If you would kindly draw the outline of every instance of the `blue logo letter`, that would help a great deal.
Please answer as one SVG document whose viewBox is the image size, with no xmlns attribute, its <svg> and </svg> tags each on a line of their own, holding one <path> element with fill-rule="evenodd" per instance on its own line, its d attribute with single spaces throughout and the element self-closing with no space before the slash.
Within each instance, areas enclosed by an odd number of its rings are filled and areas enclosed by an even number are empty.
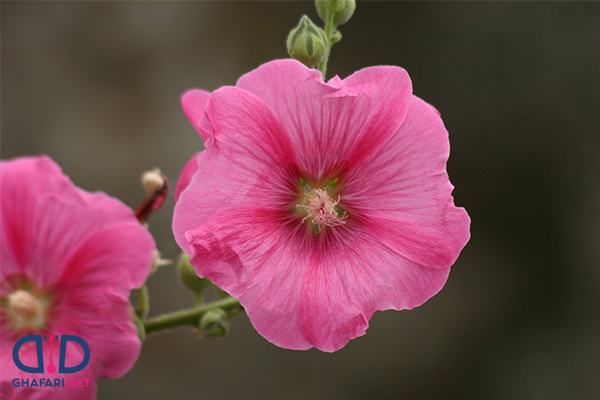
<svg viewBox="0 0 600 400">
<path fill-rule="evenodd" d="M 90 358 L 90 351 L 89 347 L 85 341 L 78 336 L 72 335 L 62 335 L 61 338 L 60 353 L 59 366 L 58 373 L 73 373 L 78 372 L 85 368 L 89 362 Z M 71 367 L 65 367 L 66 350 L 67 342 L 72 341 L 80 344 L 84 352 L 84 356 L 83 361 L 79 365 Z M 40 337 L 40 343 L 41 341 L 41 335 Z M 39 349 L 38 352 L 39 355 Z"/>
<path fill-rule="evenodd" d="M 44 371 L 43 357 L 42 340 L 42 335 L 27 335 L 18 340 L 15 344 L 13 348 L 13 360 L 16 366 L 21 370 L 28 373 L 43 373 Z M 35 341 L 37 352 L 37 367 L 30 367 L 25 365 L 20 361 L 19 356 L 19 350 L 23 344 L 30 341 Z M 88 349 L 88 360 L 89 358 L 89 347 Z"/>
</svg>

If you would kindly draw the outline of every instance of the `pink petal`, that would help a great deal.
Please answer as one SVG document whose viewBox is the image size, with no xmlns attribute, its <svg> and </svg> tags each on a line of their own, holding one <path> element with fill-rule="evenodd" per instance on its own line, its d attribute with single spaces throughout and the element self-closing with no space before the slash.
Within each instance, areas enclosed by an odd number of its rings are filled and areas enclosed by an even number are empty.
<svg viewBox="0 0 600 400">
<path fill-rule="evenodd" d="M 208 277 L 220 287 L 239 299 L 242 305 L 249 307 L 246 311 L 258 332 L 270 341 L 280 346 L 295 349 L 306 349 L 312 347 L 303 337 L 299 329 L 297 306 L 300 285 L 307 257 L 310 253 L 303 245 L 302 241 L 306 236 L 297 234 L 290 224 L 286 224 L 280 213 L 271 210 L 247 209 L 224 213 L 198 228 L 187 232 L 191 252 L 194 256 L 191 261 L 200 277 Z"/>
<path fill-rule="evenodd" d="M 183 94 L 181 98 L 181 102 L 184 112 L 194 127 L 200 134 L 206 141 L 206 136 L 199 128 L 199 123 L 204 114 L 206 105 L 211 93 L 200 89 L 191 89 Z"/>
<path fill-rule="evenodd" d="M 402 68 L 384 66 L 366 68 L 341 81 L 337 76 L 328 83 L 324 83 L 320 72 L 306 67 L 295 60 L 277 60 L 268 63 L 245 75 L 238 81 L 237 86 L 253 93 L 266 103 L 287 129 L 291 138 L 293 147 L 298 154 L 301 169 L 314 177 L 325 178 L 344 160 L 354 163 L 359 162 L 385 143 L 398 129 L 404 119 L 409 105 L 412 88 L 408 74 Z"/>
<path fill-rule="evenodd" d="M 429 105 L 434 111 L 438 116 L 441 116 L 441 114 L 433 105 L 429 104 Z"/>
<path fill-rule="evenodd" d="M 188 187 L 191 182 L 194 175 L 198 170 L 198 159 L 201 153 L 196 153 L 187 163 L 181 173 L 175 190 L 175 201 L 177 202 L 182 192 Z"/>
<path fill-rule="evenodd" d="M 384 243 L 373 240 L 372 236 L 359 226 L 344 226 L 335 231 L 325 231 L 325 236 L 305 236 L 305 226 L 276 211 L 250 209 L 224 213 L 197 229 L 188 232 L 187 236 L 195 255 L 191 260 L 200 276 L 207 276 L 217 285 L 239 299 L 257 331 L 268 340 L 279 346 L 294 349 L 307 349 L 314 346 L 324 351 L 337 351 L 353 338 L 363 335 L 368 326 L 368 321 L 376 310 L 393 309 L 409 309 L 421 304 L 440 290 L 446 279 L 450 269 L 426 269 L 399 254 Z"/>
<path fill-rule="evenodd" d="M 0 200 L 2 226 L 2 255 L 3 266 L 7 264 L 7 270 L 3 270 L 3 277 L 12 272 L 26 273 L 35 279 L 38 287 L 49 287 L 57 283 L 65 271 L 66 261 L 79 249 L 79 245 L 85 242 L 97 233 L 112 228 L 115 232 L 121 229 L 118 225 L 127 222 L 134 225 L 133 232 L 129 237 L 133 243 L 124 242 L 123 246 L 143 244 L 139 252 L 154 246 L 153 240 L 148 232 L 136 220 L 132 210 L 116 199 L 110 197 L 103 193 L 88 193 L 76 187 L 48 157 L 43 156 L 35 158 L 22 158 L 1 163 L 2 196 Z M 141 284 L 150 271 L 150 264 L 137 269 L 136 265 L 123 267 L 123 277 L 133 287 Z M 15 260 L 16 266 L 4 262 L 5 254 L 7 260 Z M 146 259 L 151 260 L 151 254 L 147 254 Z"/>
<path fill-rule="evenodd" d="M 451 194 L 453 189 L 446 172 L 446 164 L 449 154 L 448 134 L 440 118 L 429 104 L 413 96 L 407 117 L 396 136 L 383 147 L 354 169 L 347 178 L 345 187 L 341 194 L 345 205 L 351 209 L 360 210 L 360 219 L 372 234 L 396 249 L 404 256 L 420 264 L 435 268 L 448 268 L 455 260 L 470 237 L 469 230 L 470 220 L 465 210 L 454 206 Z"/>
<path fill-rule="evenodd" d="M 358 226 L 343 226 L 335 232 L 334 237 L 321 249 L 314 250 L 302 280 L 298 308 L 302 331 L 307 341 L 323 351 L 336 351 L 346 345 L 349 340 L 365 334 L 370 319 L 375 311 L 392 309 L 396 310 L 411 309 L 422 304 L 438 292 L 446 281 L 450 269 L 426 269 L 399 254 L 397 250 L 378 240 L 374 239 L 370 232 Z"/>
<path fill-rule="evenodd" d="M 153 242 L 147 240 L 147 235 L 139 235 L 140 224 L 135 220 L 98 232 L 80 245 L 78 249 L 67 262 L 66 271 L 61 280 L 52 313 L 49 318 L 52 322 L 50 328 L 58 332 L 69 331 L 82 337 L 87 341 L 95 355 L 92 366 L 95 370 L 95 377 L 118 378 L 131 369 L 139 355 L 141 345 L 137 335 L 137 330 L 131 322 L 129 311 L 129 296 L 131 288 L 140 287 L 148 276 L 154 248 Z M 111 336 L 110 342 L 104 339 Z M 130 266 L 138 266 L 134 270 Z M 72 324 L 75 319 L 78 324 Z"/>
<path fill-rule="evenodd" d="M 85 370 L 88 374 L 97 378 L 117 378 L 122 376 L 131 369 L 139 357 L 141 346 L 136 327 L 132 324 L 129 310 L 130 304 L 129 299 L 121 294 L 111 285 L 98 286 L 99 282 L 94 282 L 94 277 L 79 281 L 77 286 L 60 292 L 56 297 L 54 307 L 55 311 L 51 316 L 52 323 L 48 326 L 51 331 L 63 334 L 72 334 L 82 337 L 88 344 L 93 356 Z"/>
<path fill-rule="evenodd" d="M 295 168 L 295 156 L 291 150 L 289 138 L 284 128 L 262 101 L 246 91 L 232 87 L 225 87 L 213 93 L 206 109 L 206 117 L 202 121 L 202 129 L 210 133 L 211 140 L 207 141 L 207 149 L 198 156 L 198 170 L 187 189 L 181 193 L 175 208 L 173 227 L 176 240 L 185 252 L 191 254 L 185 235 L 188 230 L 196 228 L 221 210 L 233 207 L 247 208 L 259 203 L 267 204 L 267 207 L 290 207 L 291 197 L 289 188 L 300 184 L 295 179 L 292 183 L 290 170 Z"/>
</svg>

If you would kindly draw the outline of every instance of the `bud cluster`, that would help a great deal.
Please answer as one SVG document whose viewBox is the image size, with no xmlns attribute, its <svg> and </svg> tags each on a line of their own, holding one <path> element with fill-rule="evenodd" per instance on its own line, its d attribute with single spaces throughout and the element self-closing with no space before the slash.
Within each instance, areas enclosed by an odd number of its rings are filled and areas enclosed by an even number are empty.
<svg viewBox="0 0 600 400">
<path fill-rule="evenodd" d="M 319 66 L 324 75 L 327 61 L 331 46 L 341 40 L 341 33 L 335 28 L 349 21 L 355 10 L 356 6 L 355 0 L 316 0 L 315 5 L 319 16 L 325 23 L 325 29 L 320 28 L 311 21 L 309 17 L 305 15 L 301 17 L 299 24 L 289 33 L 287 40 L 287 49 L 290 56 L 311 68 Z"/>
</svg>

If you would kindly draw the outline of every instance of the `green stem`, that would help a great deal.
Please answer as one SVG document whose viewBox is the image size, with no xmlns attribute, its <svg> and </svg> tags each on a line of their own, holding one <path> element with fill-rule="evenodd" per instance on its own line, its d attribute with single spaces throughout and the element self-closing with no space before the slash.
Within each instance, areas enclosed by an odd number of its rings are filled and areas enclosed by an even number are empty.
<svg viewBox="0 0 600 400">
<path fill-rule="evenodd" d="M 195 305 L 198 306 L 202 305 L 203 304 L 203 300 L 202 293 L 200 292 L 194 292 Z"/>
<path fill-rule="evenodd" d="M 216 309 L 222 309 L 227 312 L 231 312 L 240 306 L 238 300 L 232 297 L 230 297 L 225 299 L 213 302 L 205 305 L 197 306 L 193 308 L 167 314 L 153 318 L 144 321 L 145 330 L 147 334 L 162 330 L 179 326 L 188 325 L 197 326 L 200 317 L 209 311 Z"/>
<path fill-rule="evenodd" d="M 149 295 L 148 290 L 146 285 L 144 284 L 138 291 L 139 304 L 137 312 L 138 316 L 142 320 L 146 319 L 149 311 Z"/>
<path fill-rule="evenodd" d="M 325 32 L 327 37 L 328 43 L 328 47 L 327 52 L 325 57 L 319 66 L 319 69 L 322 73 L 324 81 L 326 77 L 327 65 L 332 45 L 332 38 L 336 27 L 334 24 L 335 13 L 331 12 L 332 11 L 327 10 L 327 15 L 326 19 Z"/>
</svg>

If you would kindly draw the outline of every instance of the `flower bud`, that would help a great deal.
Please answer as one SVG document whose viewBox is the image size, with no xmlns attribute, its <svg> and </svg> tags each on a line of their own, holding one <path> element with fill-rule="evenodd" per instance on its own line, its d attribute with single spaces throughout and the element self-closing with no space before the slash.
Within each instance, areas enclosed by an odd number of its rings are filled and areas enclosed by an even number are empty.
<svg viewBox="0 0 600 400">
<path fill-rule="evenodd" d="M 159 168 L 154 168 L 154 169 L 146 171 L 142 174 L 141 179 L 142 184 L 148 196 L 153 196 L 158 193 L 162 190 L 165 184 L 165 180 Z"/>
<path fill-rule="evenodd" d="M 154 211 L 158 210 L 164 203 L 167 197 L 169 189 L 169 183 L 167 179 L 157 167 L 155 169 L 147 171 L 142 174 L 141 181 L 144 188 L 147 194 L 147 198 L 135 209 L 136 218 L 142 223 L 144 223 Z"/>
<path fill-rule="evenodd" d="M 224 310 L 220 309 L 215 309 L 217 310 L 210 311 L 203 315 L 200 321 L 199 327 L 201 332 L 205 335 L 213 338 L 226 336 L 229 330 L 229 323 L 227 318 L 227 314 Z"/>
<path fill-rule="evenodd" d="M 342 25 L 349 21 L 355 11 L 356 7 L 355 0 L 316 0 L 315 4 L 319 16 L 325 23 L 327 18 L 327 11 L 335 14 L 334 21 L 333 21 L 336 26 Z"/>
<path fill-rule="evenodd" d="M 200 278 L 196 273 L 193 267 L 189 261 L 189 256 L 183 252 L 179 259 L 178 264 L 178 269 L 180 278 L 182 282 L 186 287 L 194 292 L 199 294 L 205 289 L 212 285 L 211 281 L 207 278 Z"/>
<path fill-rule="evenodd" d="M 310 68 L 317 66 L 326 56 L 328 49 L 328 42 L 324 31 L 318 27 L 305 15 L 301 19 L 297 27 L 290 31 L 287 41 L 287 49 L 290 56 Z"/>
</svg>

